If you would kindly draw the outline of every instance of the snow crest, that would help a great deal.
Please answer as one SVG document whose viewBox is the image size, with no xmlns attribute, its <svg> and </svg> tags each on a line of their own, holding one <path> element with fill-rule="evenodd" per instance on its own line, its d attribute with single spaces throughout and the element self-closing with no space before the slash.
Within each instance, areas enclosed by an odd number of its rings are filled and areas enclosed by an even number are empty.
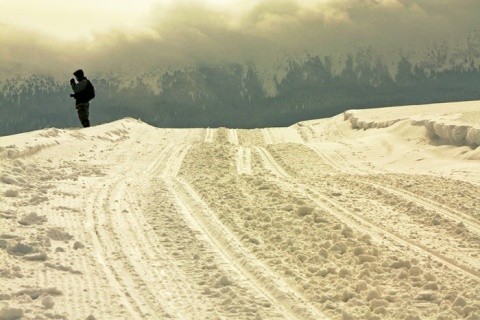
<svg viewBox="0 0 480 320">
<path fill-rule="evenodd" d="M 445 119 L 444 114 L 429 114 L 405 116 L 405 112 L 399 111 L 395 118 L 394 112 L 390 112 L 387 119 L 378 118 L 374 119 L 371 118 L 372 112 L 372 108 L 366 111 L 362 110 L 349 110 L 344 112 L 344 120 L 348 120 L 351 124 L 352 128 L 366 130 L 376 128 L 385 128 L 390 127 L 399 122 L 404 121 L 409 121 L 412 125 L 423 126 L 427 129 L 428 136 L 435 142 L 445 144 L 450 144 L 458 146 L 468 146 L 476 148 L 480 145 L 480 124 L 467 124 L 460 122 L 456 119 Z M 421 110 L 422 106 L 413 106 Z M 460 109 L 464 106 L 459 102 Z M 480 107 L 480 102 L 475 105 Z M 409 107 L 403 107 L 404 110 Z M 447 106 L 450 104 L 444 104 Z"/>
</svg>

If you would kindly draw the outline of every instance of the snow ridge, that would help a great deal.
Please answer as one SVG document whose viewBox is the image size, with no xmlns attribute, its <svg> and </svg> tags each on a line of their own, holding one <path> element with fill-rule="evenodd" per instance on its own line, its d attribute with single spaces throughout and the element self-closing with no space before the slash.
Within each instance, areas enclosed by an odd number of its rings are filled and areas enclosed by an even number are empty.
<svg viewBox="0 0 480 320">
<path fill-rule="evenodd" d="M 349 110 L 344 112 L 344 120 L 350 121 L 352 128 L 366 130 L 374 128 L 385 128 L 390 127 L 399 122 L 404 121 L 409 121 L 412 125 L 419 126 L 424 126 L 427 130 L 428 137 L 434 142 L 444 144 L 450 144 L 458 146 L 469 146 L 475 148 L 480 145 L 480 124 L 467 124 L 460 122 L 456 119 L 446 118 L 441 116 L 437 118 L 435 114 L 416 116 L 408 116 L 404 117 L 400 111 L 397 117 L 393 117 L 386 119 L 371 119 L 371 108 L 366 112 L 359 110 Z"/>
<path fill-rule="evenodd" d="M 433 120 L 426 121 L 421 121 L 417 123 L 425 125 L 427 129 L 430 137 L 449 143 L 457 145 L 466 145 L 476 147 L 480 145 L 480 127 L 469 126 L 465 125 L 444 123 Z"/>
</svg>

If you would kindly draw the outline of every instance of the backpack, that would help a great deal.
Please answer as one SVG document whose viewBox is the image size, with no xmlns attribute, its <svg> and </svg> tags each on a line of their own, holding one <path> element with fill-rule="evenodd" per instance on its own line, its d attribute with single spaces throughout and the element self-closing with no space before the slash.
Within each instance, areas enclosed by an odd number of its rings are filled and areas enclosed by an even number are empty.
<svg viewBox="0 0 480 320">
<path fill-rule="evenodd" d="M 87 83 L 85 88 L 79 92 L 78 92 L 73 95 L 77 102 L 77 104 L 80 103 L 86 103 L 93 99 L 95 96 L 95 90 L 93 84 L 87 79 L 85 79 Z"/>
<path fill-rule="evenodd" d="M 95 98 L 95 89 L 92 83 L 87 78 L 87 84 L 85 89 L 83 90 L 82 95 L 83 97 L 86 101 L 87 102 Z"/>
</svg>

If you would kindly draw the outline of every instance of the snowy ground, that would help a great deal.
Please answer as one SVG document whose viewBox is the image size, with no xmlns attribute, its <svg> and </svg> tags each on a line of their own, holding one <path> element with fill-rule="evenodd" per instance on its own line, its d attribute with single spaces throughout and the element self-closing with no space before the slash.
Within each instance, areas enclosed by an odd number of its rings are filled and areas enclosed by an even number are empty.
<svg viewBox="0 0 480 320">
<path fill-rule="evenodd" d="M 480 319 L 480 147 L 480 102 L 459 103 L 350 111 L 332 118 L 303 122 L 287 128 L 241 129 L 159 129 L 130 118 L 86 129 L 48 129 L 0 138 L 0 319 L 322 319 Z"/>
</svg>

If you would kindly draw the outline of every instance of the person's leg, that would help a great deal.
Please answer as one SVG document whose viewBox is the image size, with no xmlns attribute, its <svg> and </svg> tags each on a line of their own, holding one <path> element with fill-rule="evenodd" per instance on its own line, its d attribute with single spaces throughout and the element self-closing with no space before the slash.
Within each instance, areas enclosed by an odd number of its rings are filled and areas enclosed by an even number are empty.
<svg viewBox="0 0 480 320">
<path fill-rule="evenodd" d="M 81 105 L 77 107 L 77 111 L 80 121 L 83 126 L 84 127 L 88 127 L 90 126 L 89 117 L 89 106 Z"/>
</svg>

